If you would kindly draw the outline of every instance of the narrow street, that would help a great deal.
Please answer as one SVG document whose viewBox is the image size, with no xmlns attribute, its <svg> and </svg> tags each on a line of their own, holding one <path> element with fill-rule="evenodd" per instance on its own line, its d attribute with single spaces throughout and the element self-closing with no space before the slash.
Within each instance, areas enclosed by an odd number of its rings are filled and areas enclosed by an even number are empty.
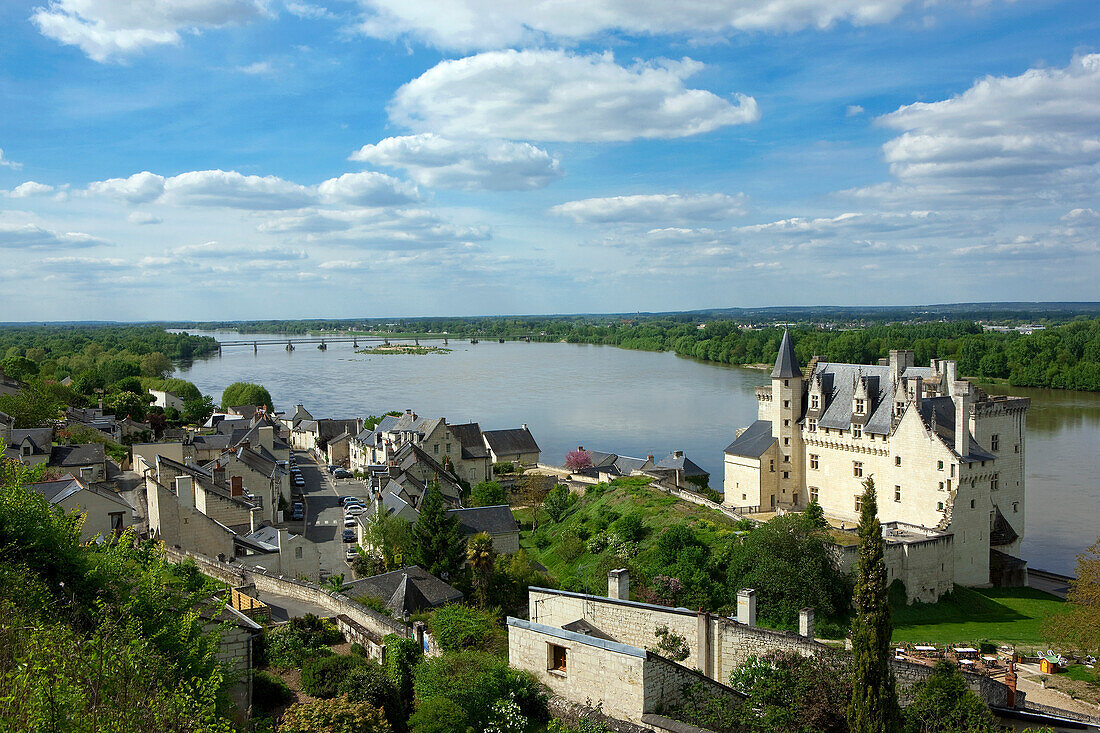
<svg viewBox="0 0 1100 733">
<path fill-rule="evenodd" d="M 317 464 L 312 455 L 305 451 L 294 451 L 305 482 L 303 489 L 305 500 L 305 537 L 317 545 L 321 556 L 321 577 L 326 578 L 336 574 L 344 574 L 346 579 L 351 579 L 352 571 L 345 558 L 346 552 L 354 543 L 344 543 L 342 537 L 344 526 L 344 511 L 340 499 L 344 496 L 354 496 L 366 502 L 369 494 L 366 483 L 356 480 L 335 480 L 327 471 L 324 466 Z"/>
</svg>

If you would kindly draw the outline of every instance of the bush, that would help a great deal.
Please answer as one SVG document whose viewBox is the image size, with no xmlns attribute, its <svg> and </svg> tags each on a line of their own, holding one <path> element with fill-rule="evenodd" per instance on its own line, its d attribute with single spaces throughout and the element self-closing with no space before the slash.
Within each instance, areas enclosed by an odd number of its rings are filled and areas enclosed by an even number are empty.
<svg viewBox="0 0 1100 733">
<path fill-rule="evenodd" d="M 465 731 L 468 725 L 468 719 L 464 710 L 455 703 L 445 697 L 437 697 L 423 701 L 408 721 L 410 733 L 451 733 Z"/>
<path fill-rule="evenodd" d="M 334 698 L 341 692 L 340 685 L 353 669 L 367 664 L 366 660 L 358 656 L 332 655 L 317 657 L 306 662 L 302 669 L 301 679 L 302 689 L 311 696 L 321 698 Z"/>
<path fill-rule="evenodd" d="M 494 473 L 507 474 L 515 473 L 516 467 L 513 462 L 497 462 L 493 464 L 492 469 Z"/>
<path fill-rule="evenodd" d="M 278 707 L 287 703 L 293 699 L 293 694 L 285 682 L 279 677 L 263 670 L 256 670 L 253 675 L 253 704 L 258 714 L 263 715 L 269 714 Z"/>
<path fill-rule="evenodd" d="M 473 487 L 471 494 L 471 505 L 475 507 L 496 506 L 501 505 L 506 503 L 505 493 L 503 487 L 498 483 L 494 481 L 482 482 Z"/>
<path fill-rule="evenodd" d="M 320 638 L 288 626 L 266 631 L 263 636 L 260 659 L 270 665 L 276 667 L 301 667 L 308 659 L 321 655 L 332 654 L 331 650 L 322 642 Z"/>
<path fill-rule="evenodd" d="M 279 733 L 391 733 L 392 729 L 379 709 L 367 703 L 356 703 L 343 698 L 328 700 L 317 700 L 296 704 L 287 709 L 279 728 Z"/>
<path fill-rule="evenodd" d="M 645 530 L 640 514 L 633 512 L 625 514 L 615 521 L 613 527 L 616 534 L 625 541 L 635 543 L 641 540 L 644 534 Z"/>
<path fill-rule="evenodd" d="M 558 544 L 557 553 L 562 560 L 566 562 L 572 562 L 578 558 L 585 550 L 585 545 L 581 538 L 572 533 L 566 533 L 560 539 Z"/>
<path fill-rule="evenodd" d="M 339 692 L 353 702 L 365 702 L 381 709 L 395 731 L 405 730 L 404 704 L 395 685 L 390 681 L 380 664 L 370 661 L 363 664 L 353 668 L 338 685 Z"/>
<path fill-rule="evenodd" d="M 903 715 L 908 733 L 995 733 L 999 728 L 990 710 L 979 696 L 967 688 L 966 683 L 959 671 L 944 660 L 937 664 L 930 676 L 915 686 L 911 691 L 912 703 L 904 709 Z"/>
<path fill-rule="evenodd" d="M 492 638 L 498 623 L 498 615 L 495 611 L 478 609 L 462 604 L 449 604 L 436 610 L 429 621 L 429 627 L 441 649 L 451 652 L 474 648 L 485 648 Z"/>
<path fill-rule="evenodd" d="M 407 705 L 411 704 L 413 696 L 413 671 L 423 654 L 423 650 L 416 640 L 390 634 L 384 637 L 385 655 L 384 667 L 387 676 L 395 687 L 401 700 Z"/>
<path fill-rule="evenodd" d="M 507 661 L 483 652 L 470 650 L 424 660 L 417 666 L 414 686 L 418 709 L 433 698 L 446 698 L 463 710 L 470 726 L 482 730 L 492 715 L 492 706 L 496 701 L 512 696 L 519 705 L 524 716 L 531 720 L 546 719 L 545 700 L 532 676 L 508 668 Z"/>
</svg>

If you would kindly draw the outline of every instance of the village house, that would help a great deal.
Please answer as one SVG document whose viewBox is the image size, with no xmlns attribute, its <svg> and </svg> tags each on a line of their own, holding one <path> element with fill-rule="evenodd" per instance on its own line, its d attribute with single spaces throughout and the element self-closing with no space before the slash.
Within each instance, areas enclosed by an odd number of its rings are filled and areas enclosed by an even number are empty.
<svg viewBox="0 0 1100 733">
<path fill-rule="evenodd" d="M 265 521 L 274 522 L 278 520 L 278 510 L 280 498 L 287 502 L 291 499 L 289 472 L 280 467 L 276 461 L 266 457 L 251 448 L 246 441 L 234 450 L 228 451 L 202 467 L 218 480 L 228 484 L 232 487 L 239 484 L 246 496 L 253 497 L 260 497 L 264 508 L 262 516 Z"/>
<path fill-rule="evenodd" d="M 12 429 L 8 427 L 5 431 L 5 457 L 19 461 L 29 467 L 44 465 L 58 473 L 70 473 L 79 478 L 86 484 L 99 483 L 108 480 L 107 461 L 104 445 L 100 443 L 69 445 L 53 445 L 53 428 Z"/>
<path fill-rule="evenodd" d="M 457 441 L 459 446 L 458 454 L 452 457 L 452 471 L 456 476 L 473 486 L 486 481 L 491 481 L 493 477 L 492 464 L 490 453 L 485 442 L 484 435 L 477 422 L 455 425 L 447 425 L 451 433 Z"/>
<path fill-rule="evenodd" d="M 741 431 L 725 451 L 724 503 L 741 512 L 798 510 L 815 500 L 830 518 L 850 525 L 858 521 L 864 480 L 872 476 L 877 487 L 879 519 L 953 535 L 954 582 L 977 586 L 1002 581 L 1001 569 L 1018 580 L 1024 563 L 1017 558 L 1024 533 L 1024 465 L 1027 398 L 991 396 L 958 377 L 955 361 L 933 360 L 928 367 L 915 367 L 913 351 L 891 350 L 889 358 L 876 365 L 830 363 L 814 358 L 804 370 L 800 367 L 789 332 L 784 334 L 769 386 L 758 388 L 759 420 Z M 991 557 L 998 572 L 991 578 Z"/>
<path fill-rule="evenodd" d="M 68 474 L 60 478 L 32 484 L 28 487 L 43 496 L 51 506 L 59 507 L 67 513 L 83 514 L 83 524 L 81 530 L 81 542 L 88 542 L 97 537 L 108 539 L 119 535 L 133 524 L 134 507 L 113 491 L 88 485 L 72 475 Z"/>
<path fill-rule="evenodd" d="M 357 598 L 365 595 L 385 601 L 386 606 L 396 618 L 408 618 L 414 614 L 450 603 L 462 601 L 463 593 L 445 582 L 417 566 L 413 565 L 393 571 L 353 581 L 345 584 L 342 593 L 350 598 Z"/>
<path fill-rule="evenodd" d="M 489 452 L 492 463 L 508 462 L 528 466 L 534 466 L 538 464 L 542 452 L 525 423 L 519 428 L 515 429 L 492 430 L 483 432 L 486 447 Z"/>
<path fill-rule="evenodd" d="M 519 551 L 519 527 L 512 514 L 510 506 L 506 505 L 451 509 L 448 514 L 457 518 L 462 532 L 467 539 L 481 533 L 487 534 L 492 538 L 494 550 L 499 554 L 511 554 Z"/>
<path fill-rule="evenodd" d="M 265 570 L 269 572 L 294 578 L 304 578 L 313 582 L 320 582 L 320 552 L 317 545 L 303 536 L 290 533 L 287 529 L 268 525 L 264 525 L 249 533 L 238 537 L 236 541 L 236 558 L 240 563 Z"/>
<path fill-rule="evenodd" d="M 184 410 L 184 401 L 176 395 L 167 391 L 150 389 L 149 393 L 153 398 L 152 406 L 158 407 L 166 409 L 171 408 L 181 412 Z"/>
</svg>

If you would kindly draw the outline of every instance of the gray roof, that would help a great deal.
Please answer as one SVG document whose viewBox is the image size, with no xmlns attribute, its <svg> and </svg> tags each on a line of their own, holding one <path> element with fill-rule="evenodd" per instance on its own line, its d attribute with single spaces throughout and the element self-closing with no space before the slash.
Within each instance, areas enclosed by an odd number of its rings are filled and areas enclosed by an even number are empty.
<svg viewBox="0 0 1100 733">
<path fill-rule="evenodd" d="M 525 427 L 500 430 L 484 431 L 485 439 L 494 453 L 498 454 L 525 453 L 540 453 L 541 451 L 530 431 Z"/>
<path fill-rule="evenodd" d="M 797 357 L 794 349 L 793 342 L 790 337 L 789 330 L 785 329 L 775 364 L 771 376 L 773 378 L 797 378 L 802 376 Z"/>
<path fill-rule="evenodd" d="M 933 414 L 935 417 L 935 432 L 948 447 L 954 449 L 955 431 L 955 403 L 950 397 L 940 397 L 926 398 L 922 399 L 920 414 L 926 425 L 931 427 Z M 993 460 L 997 457 L 978 444 L 971 434 L 969 442 L 969 449 L 967 455 L 960 457 L 971 462 Z"/>
<path fill-rule="evenodd" d="M 506 534 L 520 531 L 508 505 L 499 505 L 497 506 L 456 509 L 451 510 L 447 513 L 457 517 L 462 531 L 465 535 L 470 536 L 483 532 L 493 535 Z"/>
<path fill-rule="evenodd" d="M 387 607 L 399 614 L 410 614 L 429 608 L 461 600 L 463 593 L 417 566 L 411 566 L 403 569 L 369 577 L 346 584 L 343 593 L 348 596 L 367 595 L 387 600 Z"/>
<path fill-rule="evenodd" d="M 67 475 L 61 479 L 30 484 L 29 488 L 43 495 L 50 504 L 56 504 L 73 495 L 82 491 L 99 496 L 132 511 L 134 508 L 125 499 L 111 491 L 90 487 L 71 475 Z"/>
<path fill-rule="evenodd" d="M 689 459 L 681 452 L 677 451 L 670 454 L 656 463 L 656 467 L 682 470 L 687 477 L 698 476 L 709 476 L 709 472 L 706 471 Z"/>
<path fill-rule="evenodd" d="M 316 421 L 318 432 L 318 440 L 325 441 L 329 441 L 345 433 L 354 434 L 358 432 L 360 428 L 359 420 L 355 418 L 348 419 L 322 419 Z"/>
<path fill-rule="evenodd" d="M 87 466 L 93 464 L 102 464 L 106 461 L 105 446 L 101 443 L 86 444 L 63 446 L 55 446 L 52 451 L 49 462 L 49 466 L 68 467 L 74 467 Z"/>
<path fill-rule="evenodd" d="M 867 407 L 868 418 L 863 428 L 864 432 L 885 435 L 891 432 L 895 386 L 890 378 L 890 367 L 883 365 L 864 365 L 818 362 L 810 376 L 812 382 L 819 378 L 821 382 L 823 398 L 823 411 L 818 423 L 818 427 L 842 430 L 850 429 L 852 421 L 853 402 L 858 383 L 862 380 L 866 383 L 870 403 Z M 933 377 L 932 367 L 905 367 L 898 376 L 903 379 Z"/>
<path fill-rule="evenodd" d="M 53 434 L 52 428 L 47 427 L 43 428 L 12 429 L 10 435 L 10 442 L 7 449 L 13 450 L 20 446 L 25 440 L 29 440 L 32 447 L 32 454 L 37 455 L 49 453 L 52 442 Z"/>
<path fill-rule="evenodd" d="M 762 456 L 776 441 L 772 431 L 772 425 L 771 421 L 757 420 L 742 432 L 725 450 L 725 454 L 756 458 Z"/>
<path fill-rule="evenodd" d="M 198 448 L 223 451 L 229 448 L 231 435 L 225 434 L 215 434 L 213 435 L 195 435 L 192 439 L 191 443 Z"/>
<path fill-rule="evenodd" d="M 462 459 L 466 460 L 488 458 L 488 452 L 485 446 L 484 434 L 477 422 L 458 425 L 450 425 L 449 427 L 452 433 L 460 443 Z"/>
</svg>

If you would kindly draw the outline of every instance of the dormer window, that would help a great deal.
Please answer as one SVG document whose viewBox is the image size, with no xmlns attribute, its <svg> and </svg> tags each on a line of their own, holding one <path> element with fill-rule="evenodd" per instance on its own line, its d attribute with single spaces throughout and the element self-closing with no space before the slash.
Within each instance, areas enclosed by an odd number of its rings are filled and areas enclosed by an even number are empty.
<svg viewBox="0 0 1100 733">
<path fill-rule="evenodd" d="M 860 415 L 864 414 L 865 410 L 865 400 L 858 397 L 855 401 L 855 414 Z"/>
<path fill-rule="evenodd" d="M 817 432 L 817 419 L 807 419 L 807 432 Z"/>
<path fill-rule="evenodd" d="M 862 437 L 862 426 L 856 424 L 852 426 L 852 438 L 858 439 Z"/>
<path fill-rule="evenodd" d="M 810 403 L 811 409 L 819 409 L 820 405 L 820 400 L 818 395 L 811 395 L 810 399 Z"/>
</svg>

